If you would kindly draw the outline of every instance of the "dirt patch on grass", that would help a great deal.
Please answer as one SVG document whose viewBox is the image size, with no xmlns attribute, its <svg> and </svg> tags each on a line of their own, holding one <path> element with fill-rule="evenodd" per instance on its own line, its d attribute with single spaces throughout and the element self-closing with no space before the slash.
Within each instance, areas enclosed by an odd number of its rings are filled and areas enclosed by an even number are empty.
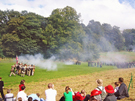
<svg viewBox="0 0 135 101">
<path fill-rule="evenodd" d="M 135 68 L 131 68 L 129 69 L 120 69 L 105 71 L 98 73 L 94 73 L 87 75 L 74 76 L 70 77 L 66 77 L 58 79 L 54 79 L 40 82 L 35 82 L 29 83 L 28 84 L 26 80 L 26 90 L 27 95 L 29 95 L 33 93 L 39 93 L 42 95 L 39 97 L 45 98 L 45 94 L 44 92 L 47 88 L 48 83 L 53 83 L 55 86 L 56 91 L 57 89 L 57 101 L 59 101 L 60 98 L 63 94 L 65 87 L 65 86 L 69 86 L 71 87 L 73 91 L 81 91 L 83 89 L 88 93 L 86 94 L 90 94 L 90 93 L 93 89 L 97 87 L 96 83 L 96 79 L 100 79 L 99 78 L 103 80 L 103 85 L 106 86 L 110 84 L 114 87 L 114 82 L 118 81 L 118 78 L 123 76 L 125 84 L 128 86 L 130 81 L 131 75 L 132 72 L 133 76 L 133 88 L 130 87 L 129 93 L 130 97 L 122 100 L 125 101 L 135 101 L 135 78 L 134 71 L 135 73 Z M 11 87 L 10 86 L 7 88 L 11 88 L 13 89 L 12 93 L 16 96 L 18 92 L 18 85 L 15 85 Z M 4 91 L 6 95 L 6 90 L 4 90 Z"/>
</svg>

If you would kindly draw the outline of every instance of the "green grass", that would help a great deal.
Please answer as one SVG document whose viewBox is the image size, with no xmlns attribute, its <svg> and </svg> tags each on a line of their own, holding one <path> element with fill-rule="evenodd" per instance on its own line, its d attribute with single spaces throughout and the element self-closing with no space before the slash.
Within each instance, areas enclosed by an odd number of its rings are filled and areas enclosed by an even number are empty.
<svg viewBox="0 0 135 101">
<path fill-rule="evenodd" d="M 92 67 L 88 67 L 88 63 L 83 63 L 80 65 L 65 65 L 62 63 L 58 63 L 57 67 L 58 67 L 57 71 L 47 71 L 44 69 L 42 69 L 38 67 L 36 67 L 35 71 L 35 75 L 33 76 L 28 76 L 22 77 L 18 75 L 16 75 L 16 77 L 12 75 L 13 76 L 9 77 L 11 65 L 13 65 L 15 62 L 11 60 L 1 60 L 0 63 L 0 76 L 4 82 L 5 86 L 9 86 L 9 85 L 11 86 L 17 84 L 19 84 L 22 79 L 26 79 L 25 80 L 27 83 L 32 82 L 36 82 L 45 81 L 49 79 L 52 79 L 65 77 L 74 76 L 87 74 L 91 74 L 95 72 L 98 72 L 108 70 L 114 69 L 117 67 L 109 66 L 103 66 L 102 68 Z"/>
</svg>

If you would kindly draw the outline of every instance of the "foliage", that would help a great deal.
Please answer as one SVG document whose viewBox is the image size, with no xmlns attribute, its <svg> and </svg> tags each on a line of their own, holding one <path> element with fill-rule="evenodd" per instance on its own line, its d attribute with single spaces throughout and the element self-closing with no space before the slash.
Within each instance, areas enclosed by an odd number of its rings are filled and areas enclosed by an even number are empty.
<svg viewBox="0 0 135 101">
<path fill-rule="evenodd" d="M 112 51 L 116 51 L 116 50 L 120 51 L 127 47 L 127 49 L 133 48 L 133 47 L 135 43 L 134 33 L 135 33 L 134 29 L 130 29 L 124 30 L 121 34 L 119 27 L 115 26 L 112 27 L 111 25 L 106 23 L 102 24 L 100 22 L 92 20 L 90 21 L 86 27 L 82 22 L 80 25 L 80 19 L 81 15 L 77 13 L 75 9 L 71 7 L 68 6 L 62 9 L 54 9 L 49 17 L 45 17 L 38 15 L 34 13 L 25 11 L 19 12 L 12 10 L 0 11 L 0 56 L 13 57 L 15 57 L 15 55 L 26 54 L 33 54 L 40 53 L 44 55 L 47 58 L 53 55 L 57 55 L 59 59 L 68 59 L 75 58 L 79 60 L 87 61 L 91 61 L 97 59 L 99 56 L 99 51 L 104 52 Z"/>
</svg>

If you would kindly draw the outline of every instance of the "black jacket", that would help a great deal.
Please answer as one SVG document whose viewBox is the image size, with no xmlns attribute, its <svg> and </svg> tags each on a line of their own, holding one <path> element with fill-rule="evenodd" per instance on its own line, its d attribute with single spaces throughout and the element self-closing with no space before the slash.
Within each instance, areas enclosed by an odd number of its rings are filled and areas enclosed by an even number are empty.
<svg viewBox="0 0 135 101">
<path fill-rule="evenodd" d="M 3 81 L 0 81 L 0 91 L 3 91 L 4 83 Z"/>
<path fill-rule="evenodd" d="M 117 101 L 116 97 L 113 92 L 111 95 L 109 92 L 106 97 L 103 101 Z"/>
<path fill-rule="evenodd" d="M 115 96 L 116 96 L 118 100 L 119 98 L 119 100 L 126 97 L 129 97 L 127 86 L 123 83 L 122 83 L 117 91 L 116 93 L 115 91 Z"/>
</svg>

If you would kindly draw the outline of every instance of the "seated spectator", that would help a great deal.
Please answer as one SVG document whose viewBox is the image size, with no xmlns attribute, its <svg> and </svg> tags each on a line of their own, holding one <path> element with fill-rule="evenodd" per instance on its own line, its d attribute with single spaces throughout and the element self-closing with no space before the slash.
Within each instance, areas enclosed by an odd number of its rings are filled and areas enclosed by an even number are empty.
<svg viewBox="0 0 135 101">
<path fill-rule="evenodd" d="M 105 87 L 106 93 L 107 91 L 107 95 L 106 98 L 102 101 L 117 101 L 117 100 L 114 94 L 114 90 L 112 86 L 110 85 L 109 85 Z"/>
<path fill-rule="evenodd" d="M 5 96 L 5 101 L 14 101 L 14 97 L 13 92 L 12 94 L 10 88 L 9 90 L 8 88 L 7 93 Z"/>
<path fill-rule="evenodd" d="M 19 91 L 23 90 L 20 88 L 23 86 L 25 86 L 25 80 L 21 80 L 19 87 Z"/>
<path fill-rule="evenodd" d="M 40 94 L 38 93 L 34 94 L 32 94 L 28 96 L 28 98 L 31 97 L 32 99 L 32 101 L 36 100 L 40 101 L 40 97 L 39 99 Z"/>
<path fill-rule="evenodd" d="M 96 82 L 98 87 L 95 89 L 101 91 L 101 93 L 102 91 L 101 96 L 102 99 L 103 101 L 106 96 L 106 92 L 103 86 L 103 81 L 100 79 L 96 80 Z"/>
<path fill-rule="evenodd" d="M 28 101 L 33 101 L 32 97 L 28 97 Z"/>
<path fill-rule="evenodd" d="M 54 88 L 54 85 L 51 83 L 48 84 L 48 88 L 49 89 L 45 90 L 46 100 L 44 101 L 56 101 L 56 98 L 57 92 Z"/>
<path fill-rule="evenodd" d="M 83 101 L 84 100 L 86 95 L 85 90 L 81 90 L 81 94 L 80 92 L 75 92 L 75 94 L 73 96 L 73 101 Z"/>
<path fill-rule="evenodd" d="M 129 97 L 128 90 L 126 84 L 125 85 L 124 80 L 121 76 L 118 80 L 118 81 L 120 85 L 118 90 L 116 90 L 118 91 L 114 93 L 118 100 L 123 99 L 121 98 Z"/>
<path fill-rule="evenodd" d="M 2 101 L 3 100 L 0 96 L 0 101 Z"/>
<path fill-rule="evenodd" d="M 25 92 L 25 86 L 22 86 L 21 89 L 22 89 L 19 93 L 18 91 L 17 97 L 17 101 L 18 101 L 18 98 L 22 98 L 22 101 L 27 101 L 27 94 Z"/>
<path fill-rule="evenodd" d="M 66 86 L 64 94 L 65 100 L 66 101 L 73 101 L 73 99 L 72 95 L 73 95 L 71 87 L 70 89 L 69 86 Z"/>
<path fill-rule="evenodd" d="M 18 101 L 22 101 L 22 98 L 20 97 L 16 100 Z"/>
<path fill-rule="evenodd" d="M 114 83 L 115 87 L 114 92 L 118 92 L 117 91 L 119 87 L 119 83 L 117 82 Z"/>
<path fill-rule="evenodd" d="M 100 91 L 95 89 L 95 90 L 92 91 L 90 97 L 89 101 L 101 101 L 101 96 L 99 95 L 103 92 Z"/>
</svg>

